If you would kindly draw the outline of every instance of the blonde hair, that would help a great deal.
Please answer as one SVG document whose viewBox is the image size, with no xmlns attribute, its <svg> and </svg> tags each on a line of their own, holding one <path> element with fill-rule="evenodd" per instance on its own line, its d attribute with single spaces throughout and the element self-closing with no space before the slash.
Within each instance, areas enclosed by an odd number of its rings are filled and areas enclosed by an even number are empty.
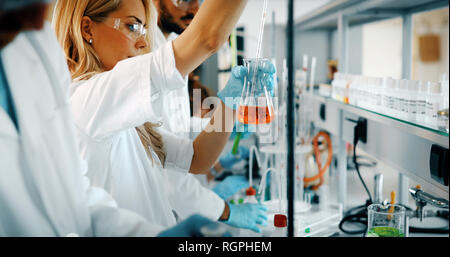
<svg viewBox="0 0 450 257">
<path fill-rule="evenodd" d="M 83 38 L 81 29 L 82 17 L 87 16 L 96 22 L 102 22 L 108 14 L 118 9 L 124 0 L 58 0 L 55 6 L 52 23 L 58 39 L 65 53 L 68 66 L 74 81 L 86 80 L 97 74 L 104 72 L 101 62 L 93 47 Z M 157 124 L 147 122 L 141 126 L 136 127 L 137 132 L 149 158 L 153 160 L 150 150 L 150 146 L 153 149 L 164 166 L 166 155 L 161 135 L 156 130 Z M 153 42 L 157 20 L 157 12 L 152 0 L 142 0 L 145 8 L 146 18 L 146 24 L 148 24 L 148 32 L 146 37 L 149 47 L 145 51 L 150 52 L 153 47 Z"/>
</svg>

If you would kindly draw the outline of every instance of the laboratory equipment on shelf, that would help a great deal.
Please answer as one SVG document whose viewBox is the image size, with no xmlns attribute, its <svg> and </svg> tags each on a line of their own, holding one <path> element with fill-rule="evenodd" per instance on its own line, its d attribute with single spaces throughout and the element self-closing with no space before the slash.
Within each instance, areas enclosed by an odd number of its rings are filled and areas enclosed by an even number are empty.
<svg viewBox="0 0 450 257">
<path fill-rule="evenodd" d="M 437 123 L 438 125 L 438 129 L 445 131 L 448 133 L 449 131 L 449 81 L 448 76 L 445 72 L 442 76 L 441 81 L 442 88 L 444 99 L 442 108 L 438 111 L 438 119 Z"/>
<path fill-rule="evenodd" d="M 388 77 L 382 78 L 348 74 L 336 73 L 332 82 L 332 92 L 331 96 L 334 100 L 359 107 L 398 119 L 414 123 L 435 129 L 447 132 L 448 124 L 449 92 L 448 74 L 443 74 L 439 82 L 410 80 L 402 79 L 395 79 Z"/>
<path fill-rule="evenodd" d="M 438 111 L 438 129 L 442 131 L 446 131 L 448 134 L 449 130 L 449 108 L 448 108 Z"/>
</svg>

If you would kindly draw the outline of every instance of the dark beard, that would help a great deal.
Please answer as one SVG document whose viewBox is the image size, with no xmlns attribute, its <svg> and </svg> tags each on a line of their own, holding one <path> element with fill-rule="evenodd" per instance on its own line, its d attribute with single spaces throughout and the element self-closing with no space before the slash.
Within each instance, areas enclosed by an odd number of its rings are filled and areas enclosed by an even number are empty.
<svg viewBox="0 0 450 257">
<path fill-rule="evenodd" d="M 173 32 L 179 35 L 184 31 L 184 28 L 183 28 L 179 25 L 175 23 L 167 10 L 164 4 L 161 3 L 160 9 L 161 7 L 159 22 L 158 20 L 158 24 L 162 31 L 167 33 L 171 33 Z"/>
</svg>

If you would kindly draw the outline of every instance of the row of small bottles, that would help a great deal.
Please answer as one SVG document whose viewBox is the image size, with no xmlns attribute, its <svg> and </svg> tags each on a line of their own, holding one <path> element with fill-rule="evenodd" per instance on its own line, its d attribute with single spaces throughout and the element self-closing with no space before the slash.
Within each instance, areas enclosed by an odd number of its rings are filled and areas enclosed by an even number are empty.
<svg viewBox="0 0 450 257">
<path fill-rule="evenodd" d="M 388 77 L 384 78 L 335 73 L 332 85 L 332 92 L 331 97 L 335 100 L 383 114 L 388 116 L 442 130 L 448 131 L 449 86 L 448 78 L 447 74 L 443 74 L 440 82 L 436 82 L 400 79 L 395 79 Z"/>
</svg>

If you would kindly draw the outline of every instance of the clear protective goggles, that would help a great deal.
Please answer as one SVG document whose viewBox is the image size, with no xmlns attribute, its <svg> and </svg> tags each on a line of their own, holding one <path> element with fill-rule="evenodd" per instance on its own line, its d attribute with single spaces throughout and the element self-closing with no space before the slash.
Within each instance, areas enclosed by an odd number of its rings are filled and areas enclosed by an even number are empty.
<svg viewBox="0 0 450 257">
<path fill-rule="evenodd" d="M 148 31 L 145 25 L 136 21 L 123 21 L 122 19 L 118 18 L 106 17 L 108 21 L 104 23 L 107 24 L 117 30 L 121 32 L 128 38 L 133 41 L 136 41 L 141 38 L 145 38 L 147 34 Z M 109 20 L 112 20 L 112 23 L 109 22 Z"/>
<path fill-rule="evenodd" d="M 188 10 L 192 8 L 196 4 L 198 4 L 199 7 L 203 2 L 203 0 L 172 0 L 173 4 L 178 8 L 184 10 Z"/>
</svg>

